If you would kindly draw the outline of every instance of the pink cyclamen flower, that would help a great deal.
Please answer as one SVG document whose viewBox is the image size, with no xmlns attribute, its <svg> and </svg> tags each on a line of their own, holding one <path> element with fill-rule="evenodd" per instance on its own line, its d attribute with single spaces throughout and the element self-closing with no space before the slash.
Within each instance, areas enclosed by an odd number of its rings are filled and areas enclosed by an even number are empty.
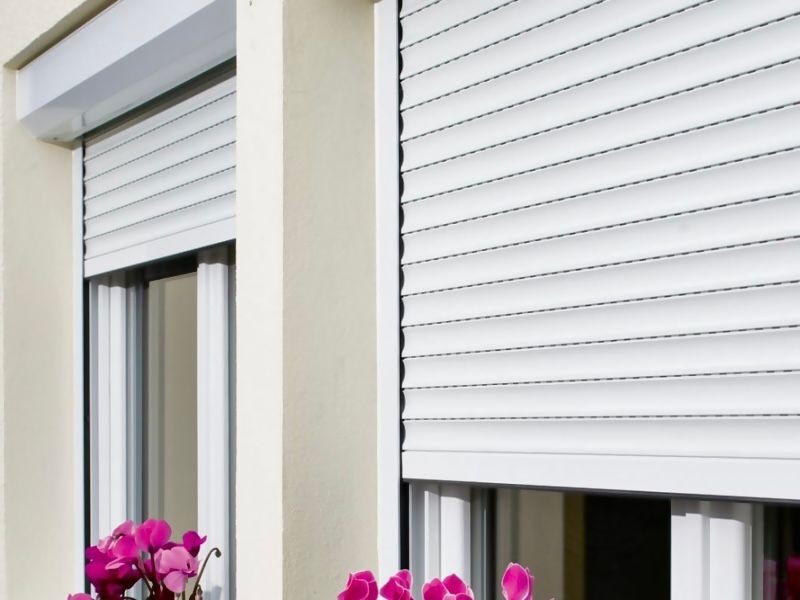
<svg viewBox="0 0 800 600">
<path fill-rule="evenodd" d="M 166 521 L 153 519 L 148 519 L 135 528 L 134 535 L 136 544 L 141 551 L 146 552 L 153 553 L 163 548 L 168 541 L 171 535 L 171 527 Z"/>
<path fill-rule="evenodd" d="M 337 596 L 338 600 L 376 600 L 378 596 L 378 589 L 374 574 L 370 571 L 362 571 L 350 574 L 345 589 Z"/>
<path fill-rule="evenodd" d="M 196 558 L 190 554 L 188 550 L 182 546 L 178 545 L 171 548 L 159 550 L 156 555 L 156 570 L 163 582 L 164 586 L 172 592 L 178 594 L 184 591 L 189 578 L 196 576 L 199 564 Z"/>
<path fill-rule="evenodd" d="M 206 535 L 202 537 L 195 531 L 190 531 L 185 532 L 182 538 L 183 545 L 192 556 L 197 557 L 200 551 L 201 546 L 207 539 Z"/>
<path fill-rule="evenodd" d="M 413 600 L 411 594 L 412 576 L 409 570 L 401 570 L 391 577 L 380 590 L 380 595 L 388 600 Z"/>
<path fill-rule="evenodd" d="M 121 598 L 124 591 L 130 588 L 140 579 L 141 575 L 135 564 L 129 561 L 117 562 L 111 552 L 104 552 L 97 546 L 90 546 L 86 552 L 87 563 L 85 571 L 87 578 L 94 587 L 101 599 Z"/>
<path fill-rule="evenodd" d="M 463 580 L 453 573 L 442 580 L 436 578 L 425 584 L 422 591 L 424 600 L 474 600 L 474 596 L 472 591 Z"/>
<path fill-rule="evenodd" d="M 501 582 L 503 595 L 506 600 L 533 600 L 534 584 L 534 579 L 529 570 L 516 563 L 510 563 L 506 569 Z"/>
</svg>

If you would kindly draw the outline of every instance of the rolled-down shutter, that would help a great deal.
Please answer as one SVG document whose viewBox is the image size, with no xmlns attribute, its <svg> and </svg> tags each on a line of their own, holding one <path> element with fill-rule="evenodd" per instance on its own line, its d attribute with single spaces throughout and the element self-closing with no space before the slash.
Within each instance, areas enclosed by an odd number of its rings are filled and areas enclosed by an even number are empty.
<svg viewBox="0 0 800 600">
<path fill-rule="evenodd" d="M 772 497 L 800 494 L 796 478 L 776 476 L 787 459 L 800 459 L 800 7 L 795 0 L 670 0 L 650 3 L 637 0 L 443 0 L 413 3 L 401 10 L 402 300 L 404 423 L 404 477 Z"/>
<path fill-rule="evenodd" d="M 89 276 L 147 262 L 235 238 L 235 78 L 229 78 L 118 128 L 110 133 L 86 139 L 84 148 L 85 274 Z"/>
</svg>

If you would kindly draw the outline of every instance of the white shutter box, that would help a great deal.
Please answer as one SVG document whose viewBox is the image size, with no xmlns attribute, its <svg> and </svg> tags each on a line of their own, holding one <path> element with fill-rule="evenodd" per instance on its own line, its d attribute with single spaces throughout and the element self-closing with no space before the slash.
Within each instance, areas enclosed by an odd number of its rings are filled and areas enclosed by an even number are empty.
<svg viewBox="0 0 800 600">
<path fill-rule="evenodd" d="M 136 265 L 233 239 L 235 235 L 235 121 L 236 89 L 235 76 L 222 81 L 156 109 L 107 133 L 85 139 L 84 172 L 85 275 L 89 276 Z"/>
<path fill-rule="evenodd" d="M 795 1 L 705 0 L 569 0 L 564 2 L 441 0 L 406 1 L 400 11 L 402 195 L 403 473 L 404 478 L 771 498 L 800 498 L 800 484 L 792 478 L 774 476 L 800 457 L 800 144 L 800 7 Z"/>
</svg>

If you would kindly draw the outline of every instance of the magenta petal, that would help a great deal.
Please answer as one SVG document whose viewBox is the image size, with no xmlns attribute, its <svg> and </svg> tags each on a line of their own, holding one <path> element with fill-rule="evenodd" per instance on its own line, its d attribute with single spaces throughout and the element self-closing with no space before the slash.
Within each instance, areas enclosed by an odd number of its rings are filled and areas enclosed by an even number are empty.
<svg viewBox="0 0 800 600">
<path fill-rule="evenodd" d="M 182 536 L 183 545 L 189 552 L 191 554 L 196 557 L 199 553 L 201 546 L 207 539 L 207 537 L 201 537 L 196 531 L 188 531 Z"/>
<path fill-rule="evenodd" d="M 404 569 L 397 572 L 394 577 L 397 578 L 400 584 L 407 589 L 411 589 L 413 580 L 411 572 L 406 569 Z"/>
<path fill-rule="evenodd" d="M 112 533 L 112 537 L 117 537 L 123 535 L 132 535 L 134 528 L 134 524 L 132 520 L 127 520 L 120 524 L 114 529 Z"/>
<path fill-rule="evenodd" d="M 448 591 L 443 582 L 437 578 L 434 579 L 424 584 L 422 590 L 423 600 L 444 600 L 448 593 Z"/>
<path fill-rule="evenodd" d="M 185 589 L 188 578 L 185 574 L 177 571 L 172 571 L 164 577 L 163 582 L 166 588 L 175 593 L 182 593 Z"/>
<path fill-rule="evenodd" d="M 123 535 L 113 545 L 111 552 L 115 557 L 120 558 L 134 559 L 138 557 L 138 549 L 135 541 L 133 537 L 129 535 Z"/>
<path fill-rule="evenodd" d="M 533 591 L 533 579 L 530 574 L 529 570 L 516 563 L 510 563 L 507 568 L 502 578 L 501 584 L 503 592 L 503 596 L 508 600 L 531 600 Z"/>
<path fill-rule="evenodd" d="M 453 594 L 468 593 L 469 589 L 466 583 L 459 577 L 455 574 L 451 574 L 446 577 L 442 580 L 448 592 Z"/>
<path fill-rule="evenodd" d="M 348 579 L 348 581 L 345 589 L 337 596 L 338 600 L 364 600 L 367 598 L 369 591 L 369 582 L 360 579 L 356 579 L 352 573 Z"/>
<path fill-rule="evenodd" d="M 154 548 L 159 548 L 168 542 L 171 535 L 171 526 L 165 521 L 158 520 L 154 525 L 151 536 L 151 543 Z"/>
<path fill-rule="evenodd" d="M 85 593 L 79 593 L 75 594 L 72 594 L 68 595 L 67 600 L 92 600 L 90 595 L 89 595 Z"/>
<path fill-rule="evenodd" d="M 406 572 L 409 576 L 401 575 L 402 572 L 390 578 L 380 590 L 380 595 L 388 600 L 411 600 L 410 586 L 411 584 L 410 573 Z"/>
</svg>

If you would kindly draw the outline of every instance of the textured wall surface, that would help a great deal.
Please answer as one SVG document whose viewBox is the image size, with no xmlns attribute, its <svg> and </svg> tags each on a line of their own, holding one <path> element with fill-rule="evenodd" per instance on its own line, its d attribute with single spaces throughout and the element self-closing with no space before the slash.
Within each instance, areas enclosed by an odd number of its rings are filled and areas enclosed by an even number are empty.
<svg viewBox="0 0 800 600">
<path fill-rule="evenodd" d="M 2 457 L 0 478 L 0 598 L 60 598 L 75 588 L 80 544 L 74 513 L 75 502 L 73 408 L 73 388 L 71 214 L 71 159 L 69 150 L 36 141 L 15 121 L 15 68 L 32 58 L 102 7 L 108 2 L 68 0 L 0 0 L 0 64 L 4 65 L 0 82 L 0 294 L 0 453 Z M 33 559 L 48 565 L 48 577 L 36 576 L 30 571 Z"/>
<path fill-rule="evenodd" d="M 277 597 L 304 595 L 334 597 L 350 570 L 377 567 L 376 457 L 372 21 L 372 0 L 286 0 L 282 2 L 239 0 L 238 229 L 238 303 L 239 333 L 237 463 L 238 597 L 256 597 L 265 581 Z"/>
</svg>

